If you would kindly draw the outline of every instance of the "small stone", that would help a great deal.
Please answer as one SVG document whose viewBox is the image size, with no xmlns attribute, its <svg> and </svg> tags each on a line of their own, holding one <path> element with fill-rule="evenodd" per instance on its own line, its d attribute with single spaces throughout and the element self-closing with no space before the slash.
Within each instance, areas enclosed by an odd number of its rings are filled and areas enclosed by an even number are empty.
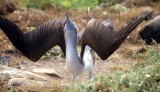
<svg viewBox="0 0 160 92">
<path fill-rule="evenodd" d="M 62 78 L 56 71 L 55 69 L 45 69 L 35 68 L 37 69 L 33 69 L 33 72 L 37 73 L 41 73 L 46 74 L 50 76 L 54 76 L 60 78 Z"/>
<path fill-rule="evenodd" d="M 41 64 L 37 63 L 35 63 L 35 66 L 41 66 Z"/>
<path fill-rule="evenodd" d="M 21 64 L 27 64 L 27 61 L 21 61 Z"/>
<path fill-rule="evenodd" d="M 21 65 L 20 65 L 16 67 L 18 68 L 16 69 L 23 69 L 21 70 L 26 69 Z"/>
<path fill-rule="evenodd" d="M 36 86 L 34 85 L 40 85 L 41 86 L 46 83 L 42 82 L 43 81 L 36 81 L 25 78 L 13 78 L 8 81 L 8 86 L 34 86 L 32 85 Z"/>
</svg>

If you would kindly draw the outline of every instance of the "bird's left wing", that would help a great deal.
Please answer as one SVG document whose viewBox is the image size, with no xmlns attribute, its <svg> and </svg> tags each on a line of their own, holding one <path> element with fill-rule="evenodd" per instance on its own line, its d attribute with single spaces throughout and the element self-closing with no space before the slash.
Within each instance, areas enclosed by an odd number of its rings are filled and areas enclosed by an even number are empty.
<svg viewBox="0 0 160 92">
<path fill-rule="evenodd" d="M 44 24 L 40 25 L 39 27 L 34 30 L 31 31 L 27 33 L 23 33 L 23 31 L 15 24 L 9 20 L 1 16 L 0 17 L 0 27 L 2 30 L 6 35 L 15 47 L 24 55 L 29 59 L 33 61 L 38 61 L 44 53 L 48 51 L 48 50 L 56 45 L 59 45 L 65 54 L 65 46 L 64 33 L 63 31 L 66 21 L 65 19 L 61 19 L 53 20 Z"/>
<path fill-rule="evenodd" d="M 82 43 L 81 57 L 83 57 L 85 46 L 88 45 L 99 55 L 102 60 L 105 60 L 106 59 L 117 50 L 122 43 L 126 38 L 140 23 L 147 17 L 153 13 L 154 12 L 150 12 L 150 13 L 146 15 L 134 20 L 131 22 L 126 26 L 117 31 L 115 31 L 111 30 L 102 23 L 95 19 L 91 19 L 86 26 L 83 36 Z"/>
</svg>

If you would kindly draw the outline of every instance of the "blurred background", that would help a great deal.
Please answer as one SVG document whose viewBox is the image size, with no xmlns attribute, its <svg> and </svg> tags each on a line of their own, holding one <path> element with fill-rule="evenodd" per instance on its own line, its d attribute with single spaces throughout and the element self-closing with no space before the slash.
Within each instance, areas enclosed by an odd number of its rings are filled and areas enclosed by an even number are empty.
<svg viewBox="0 0 160 92">
<path fill-rule="evenodd" d="M 125 25 L 132 20 L 138 17 L 144 12 L 148 10 L 150 11 L 153 10 L 158 9 L 154 15 L 152 16 L 156 16 L 159 12 L 160 7 L 159 3 L 160 4 L 159 0 L 80 0 L 82 1 L 76 0 L 0 0 L 0 15 L 7 17 L 9 19 L 17 24 L 25 32 L 33 30 L 36 27 L 43 23 L 48 21 L 52 19 L 63 18 L 65 18 L 65 8 L 68 8 L 71 18 L 77 25 L 79 29 L 79 31 L 82 31 L 87 23 L 87 8 L 90 7 L 91 11 L 91 18 L 93 18 L 97 19 L 101 21 L 108 20 L 106 19 L 111 18 L 116 24 L 118 28 L 120 28 Z M 0 35 L 0 40 L 2 42 L 6 40 L 1 40 L 1 39 L 6 38 L 2 36 L 4 35 Z M 136 35 L 136 39 L 134 36 L 134 39 L 130 39 L 130 40 L 134 40 L 133 43 L 136 41 L 137 37 Z M 11 48 L 13 46 L 7 45 L 7 47 Z"/>
</svg>

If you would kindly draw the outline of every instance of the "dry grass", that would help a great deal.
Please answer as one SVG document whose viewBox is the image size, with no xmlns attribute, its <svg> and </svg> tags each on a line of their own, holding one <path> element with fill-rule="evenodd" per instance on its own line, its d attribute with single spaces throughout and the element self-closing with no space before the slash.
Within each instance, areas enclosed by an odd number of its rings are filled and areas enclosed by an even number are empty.
<svg viewBox="0 0 160 92">
<path fill-rule="evenodd" d="M 7 83 L 10 78 L 9 76 L 4 77 L 6 78 L 0 77 L 0 92 L 7 92 L 5 91 L 9 88 L 5 85 L 6 83 L 6 81 Z"/>
<path fill-rule="evenodd" d="M 131 66 L 127 65 L 110 65 L 109 68 L 116 71 L 123 71 L 127 70 L 131 68 Z"/>
</svg>

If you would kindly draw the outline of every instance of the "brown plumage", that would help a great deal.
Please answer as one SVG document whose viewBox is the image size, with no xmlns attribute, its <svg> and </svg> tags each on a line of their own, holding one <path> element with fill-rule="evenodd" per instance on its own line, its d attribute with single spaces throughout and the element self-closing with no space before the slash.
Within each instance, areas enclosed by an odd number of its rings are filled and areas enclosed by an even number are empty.
<svg viewBox="0 0 160 92">
<path fill-rule="evenodd" d="M 56 45 L 59 45 L 65 54 L 65 45 L 64 34 L 63 30 L 66 23 L 66 20 L 61 19 L 53 20 L 44 24 L 40 26 L 34 30 L 27 33 L 23 33 L 18 26 L 7 19 L 0 16 L 0 26 L 3 31 L 7 36 L 14 46 L 24 55 L 29 59 L 33 61 L 36 61 L 40 59 L 43 54 Z M 109 28 L 107 27 L 102 23 L 97 20 L 93 19 L 90 20 L 85 29 L 85 30 L 82 41 L 82 47 L 81 56 L 83 57 L 85 46 L 85 45 L 89 45 L 103 60 L 107 59 L 122 43 L 125 39 L 141 22 L 147 17 L 152 14 L 152 12 L 131 22 L 129 24 L 118 31 L 109 30 Z"/>
<path fill-rule="evenodd" d="M 100 58 L 104 60 L 108 58 L 110 55 L 114 53 L 126 38 L 142 21 L 147 17 L 153 13 L 154 12 L 150 12 L 150 13 L 137 19 L 136 19 L 128 24 L 128 25 L 117 31 L 109 30 L 109 28 L 107 27 L 102 23 L 95 19 L 91 19 L 87 25 L 84 32 L 82 42 L 82 46 L 81 57 L 83 57 L 84 49 L 85 49 L 85 45 L 89 45 L 100 57 Z"/>
<path fill-rule="evenodd" d="M 150 44 L 148 45 L 154 44 L 153 41 L 154 40 L 158 43 L 160 43 L 160 15 L 157 16 L 153 19 L 147 24 L 146 25 L 139 33 L 140 37 L 148 44 Z"/>
<path fill-rule="evenodd" d="M 61 19 L 53 20 L 44 24 L 40 25 L 39 27 L 34 30 L 27 33 L 23 33 L 19 27 L 15 24 L 7 19 L 1 16 L 0 17 L 0 26 L 3 31 L 7 36 L 14 46 L 24 55 L 29 59 L 33 61 L 38 61 L 44 53 L 48 51 L 48 50 L 56 45 L 59 45 L 65 54 L 65 45 L 64 34 L 63 30 L 66 22 L 66 20 Z"/>
</svg>

